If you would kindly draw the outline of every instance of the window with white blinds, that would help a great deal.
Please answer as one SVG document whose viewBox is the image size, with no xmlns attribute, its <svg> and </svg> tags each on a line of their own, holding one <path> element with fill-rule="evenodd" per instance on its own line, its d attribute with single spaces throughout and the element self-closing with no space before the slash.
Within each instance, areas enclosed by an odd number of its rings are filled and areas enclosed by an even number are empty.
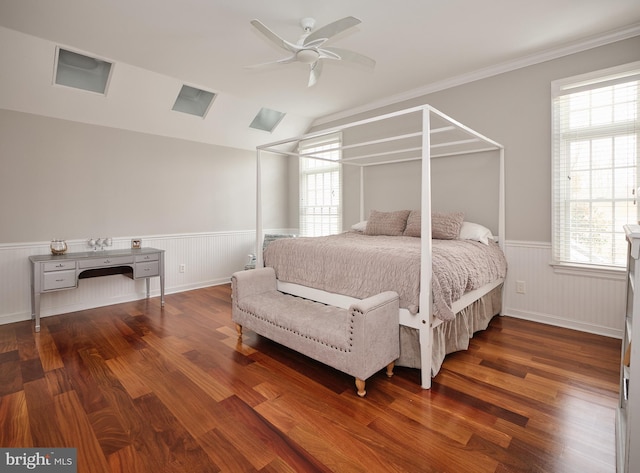
<svg viewBox="0 0 640 473">
<path fill-rule="evenodd" d="M 341 134 L 338 133 L 303 141 L 299 145 L 300 158 L 299 162 L 300 176 L 300 236 L 320 236 L 338 233 L 342 230 L 342 166 L 339 162 L 341 155 Z M 313 158 L 304 156 L 315 156 Z"/>
<path fill-rule="evenodd" d="M 612 267 L 624 267 L 626 263 L 626 243 L 622 225 L 638 221 L 637 191 L 638 187 L 639 112 L 640 100 L 640 62 L 628 65 L 552 82 L 553 144 L 553 229 L 552 244 L 555 263 Z"/>
</svg>

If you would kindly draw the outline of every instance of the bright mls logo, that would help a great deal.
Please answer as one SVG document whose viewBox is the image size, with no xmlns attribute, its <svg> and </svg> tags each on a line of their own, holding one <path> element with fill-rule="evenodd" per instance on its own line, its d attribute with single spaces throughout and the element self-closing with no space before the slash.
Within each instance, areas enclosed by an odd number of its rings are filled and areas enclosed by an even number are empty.
<svg viewBox="0 0 640 473">
<path fill-rule="evenodd" d="M 51 473 L 77 473 L 77 450 L 73 448 L 28 448 L 24 449 L 14 448 L 4 448 L 0 450 L 0 471 L 9 473 L 16 472 L 36 471 Z"/>
</svg>

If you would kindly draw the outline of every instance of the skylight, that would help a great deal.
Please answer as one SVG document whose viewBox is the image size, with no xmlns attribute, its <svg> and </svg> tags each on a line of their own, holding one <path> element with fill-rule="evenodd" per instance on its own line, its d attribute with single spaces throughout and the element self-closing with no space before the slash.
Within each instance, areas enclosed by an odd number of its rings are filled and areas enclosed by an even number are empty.
<svg viewBox="0 0 640 473">
<path fill-rule="evenodd" d="M 269 132 L 272 132 L 284 117 L 285 113 L 265 108 L 261 108 L 259 112 L 255 117 L 249 126 L 252 128 Z"/>
<path fill-rule="evenodd" d="M 211 105 L 215 96 L 214 93 L 185 85 L 183 85 L 180 92 L 177 97 L 172 110 L 194 115 L 204 118 Z"/>
<path fill-rule="evenodd" d="M 60 48 L 57 51 L 55 77 L 54 82 L 59 85 L 105 94 L 111 70 L 112 63 L 99 59 L 74 52 Z"/>
</svg>

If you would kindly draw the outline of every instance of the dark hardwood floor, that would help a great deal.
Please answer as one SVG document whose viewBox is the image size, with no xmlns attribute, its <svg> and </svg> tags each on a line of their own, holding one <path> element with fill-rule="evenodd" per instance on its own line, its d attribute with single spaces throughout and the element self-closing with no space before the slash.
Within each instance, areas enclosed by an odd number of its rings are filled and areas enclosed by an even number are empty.
<svg viewBox="0 0 640 473">
<path fill-rule="evenodd" d="M 389 380 L 382 371 L 367 381 L 367 397 L 358 398 L 352 378 L 246 331 L 240 344 L 230 317 L 230 287 L 226 285 L 167 296 L 163 311 L 157 298 L 44 318 L 40 334 L 34 334 L 31 321 L 0 326 L 0 447 L 77 447 L 79 473 L 124 472 L 416 472 L 615 472 L 614 412 L 617 401 L 620 341 L 506 317 L 495 317 L 489 329 L 476 335 L 469 350 L 448 356 L 430 391 L 420 389 L 418 369 L 397 368 Z"/>
</svg>

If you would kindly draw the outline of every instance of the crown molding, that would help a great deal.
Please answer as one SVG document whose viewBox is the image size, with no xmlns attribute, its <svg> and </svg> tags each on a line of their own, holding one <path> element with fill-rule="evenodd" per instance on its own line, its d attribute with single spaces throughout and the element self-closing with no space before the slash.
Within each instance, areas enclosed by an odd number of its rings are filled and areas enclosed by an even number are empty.
<svg viewBox="0 0 640 473">
<path fill-rule="evenodd" d="M 627 39 L 640 35 L 640 22 L 623 28 L 610 31 L 606 33 L 526 56 L 439 81 L 376 101 L 362 106 L 349 109 L 319 118 L 313 122 L 313 126 L 321 125 L 344 118 L 426 95 L 497 75 L 577 53 Z"/>
</svg>

